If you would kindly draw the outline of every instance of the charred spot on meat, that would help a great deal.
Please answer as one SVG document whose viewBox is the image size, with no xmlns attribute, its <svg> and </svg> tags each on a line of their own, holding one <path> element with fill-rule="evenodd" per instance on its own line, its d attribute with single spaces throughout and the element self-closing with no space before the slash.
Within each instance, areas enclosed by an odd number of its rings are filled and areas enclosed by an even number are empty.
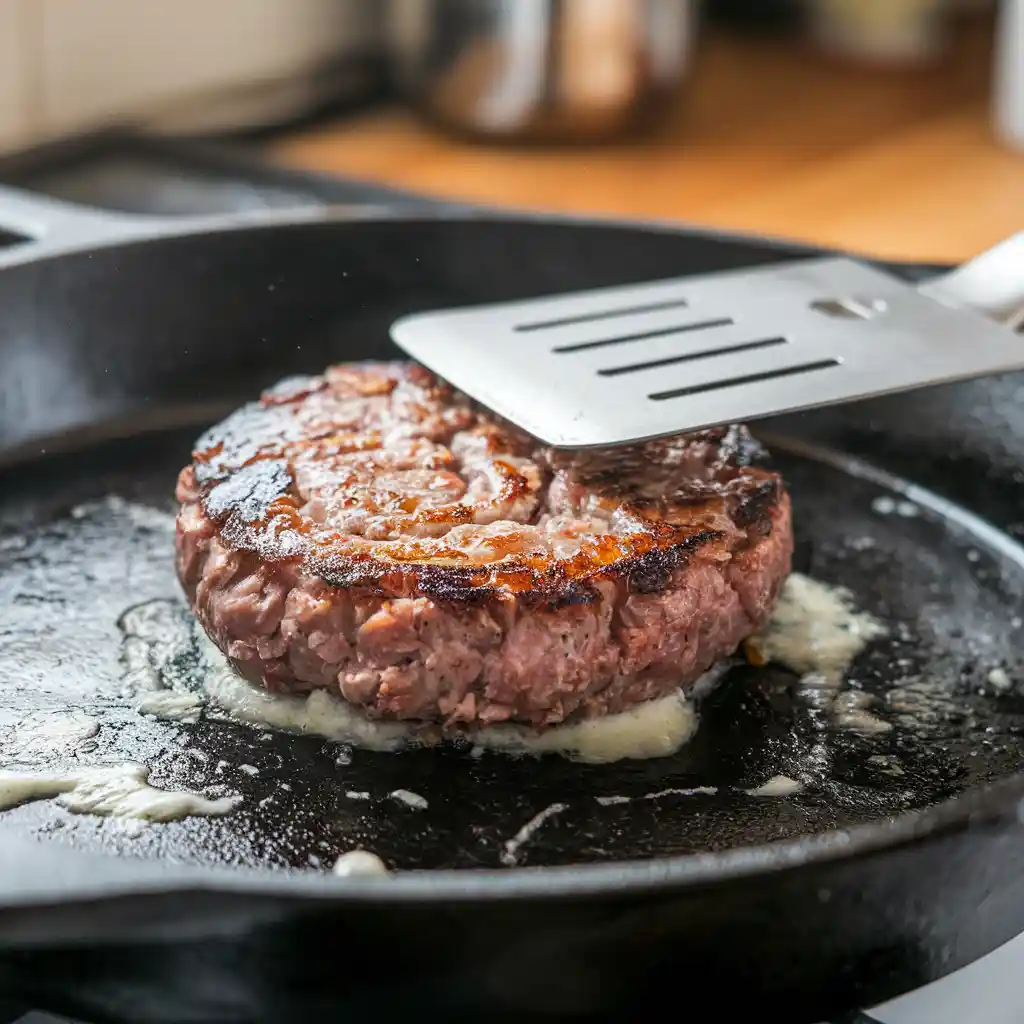
<svg viewBox="0 0 1024 1024">
<path fill-rule="evenodd" d="M 788 493 L 745 428 L 734 426 L 607 451 L 566 452 L 549 449 L 484 411 L 421 367 L 403 363 L 330 366 L 321 376 L 286 380 L 203 435 L 178 481 L 177 564 L 179 578 L 204 629 L 244 677 L 272 692 L 303 693 L 325 688 L 374 717 L 443 724 L 447 729 L 511 721 L 537 727 L 620 711 L 691 684 L 768 620 L 790 566 L 793 545 Z"/>
</svg>

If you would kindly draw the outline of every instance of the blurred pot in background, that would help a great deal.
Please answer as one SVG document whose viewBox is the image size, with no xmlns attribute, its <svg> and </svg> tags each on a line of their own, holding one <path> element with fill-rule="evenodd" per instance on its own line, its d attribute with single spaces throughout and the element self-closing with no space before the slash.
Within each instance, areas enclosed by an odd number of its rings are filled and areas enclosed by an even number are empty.
<svg viewBox="0 0 1024 1024">
<path fill-rule="evenodd" d="M 387 34 L 390 63 L 395 83 L 414 106 L 433 119 L 466 134 L 498 140 L 583 141 L 610 138 L 646 125 L 672 101 L 689 68 L 697 26 L 697 0 L 389 0 Z"/>
</svg>

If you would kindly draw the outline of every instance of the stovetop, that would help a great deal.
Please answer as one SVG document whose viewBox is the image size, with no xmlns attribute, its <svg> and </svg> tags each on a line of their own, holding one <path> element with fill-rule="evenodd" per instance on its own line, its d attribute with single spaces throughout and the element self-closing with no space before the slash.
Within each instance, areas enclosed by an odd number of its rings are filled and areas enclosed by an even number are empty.
<svg viewBox="0 0 1024 1024">
<path fill-rule="evenodd" d="M 277 168 L 261 159 L 258 145 L 252 141 L 226 145 L 200 140 L 169 139 L 123 131 L 108 131 L 55 143 L 0 159 L 0 184 L 29 189 L 60 199 L 121 212 L 174 217 L 226 213 L 301 206 L 350 205 L 384 205 L 415 211 L 447 204 L 366 182 Z"/>
<path fill-rule="evenodd" d="M 385 206 L 414 212 L 452 205 L 362 181 L 277 169 L 262 161 L 255 145 L 225 145 L 205 141 L 167 140 L 118 131 L 107 132 L 49 146 L 0 160 L 0 184 L 14 185 L 58 198 L 127 213 L 178 216 L 239 212 L 248 210 L 335 204 Z M 1023 1024 L 1024 1012 L 1024 934 L 983 959 L 934 984 L 886 1004 L 830 1024 Z M 0 992 L 0 1024 L 89 1024 L 7 1004 Z"/>
</svg>

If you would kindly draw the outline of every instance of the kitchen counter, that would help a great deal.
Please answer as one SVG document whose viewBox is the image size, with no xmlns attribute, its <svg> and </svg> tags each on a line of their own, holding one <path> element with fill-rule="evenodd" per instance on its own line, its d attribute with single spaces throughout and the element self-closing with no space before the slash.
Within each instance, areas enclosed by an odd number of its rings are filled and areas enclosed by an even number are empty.
<svg viewBox="0 0 1024 1024">
<path fill-rule="evenodd" d="M 940 66 L 928 70 L 875 72 L 840 66 L 792 42 L 715 36 L 704 40 L 692 78 L 674 111 L 658 134 L 638 140 L 594 147 L 542 149 L 490 147 L 450 138 L 400 109 L 383 110 L 310 129 L 274 144 L 272 154 L 287 165 L 354 176 L 458 200 L 585 214 L 664 220 L 799 239 L 877 256 L 924 261 L 959 261 L 1024 226 L 1024 155 L 1002 149 L 991 137 L 989 125 L 989 54 L 991 31 L 984 22 L 965 25 L 953 53 Z"/>
</svg>

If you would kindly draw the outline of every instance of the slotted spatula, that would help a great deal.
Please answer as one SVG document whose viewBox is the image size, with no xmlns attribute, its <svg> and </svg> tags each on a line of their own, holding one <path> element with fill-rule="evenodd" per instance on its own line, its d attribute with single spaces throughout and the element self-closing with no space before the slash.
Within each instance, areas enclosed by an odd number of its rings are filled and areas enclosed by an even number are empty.
<svg viewBox="0 0 1024 1024">
<path fill-rule="evenodd" d="M 1024 369 L 1024 338 L 1013 333 L 1024 310 L 1024 236 L 1022 232 L 955 270 L 918 288 L 848 258 L 807 258 L 756 269 L 695 276 L 510 303 L 423 313 L 402 318 L 391 327 L 392 338 L 406 353 L 488 408 L 554 447 L 579 448 L 616 445 L 972 377 Z"/>
</svg>

